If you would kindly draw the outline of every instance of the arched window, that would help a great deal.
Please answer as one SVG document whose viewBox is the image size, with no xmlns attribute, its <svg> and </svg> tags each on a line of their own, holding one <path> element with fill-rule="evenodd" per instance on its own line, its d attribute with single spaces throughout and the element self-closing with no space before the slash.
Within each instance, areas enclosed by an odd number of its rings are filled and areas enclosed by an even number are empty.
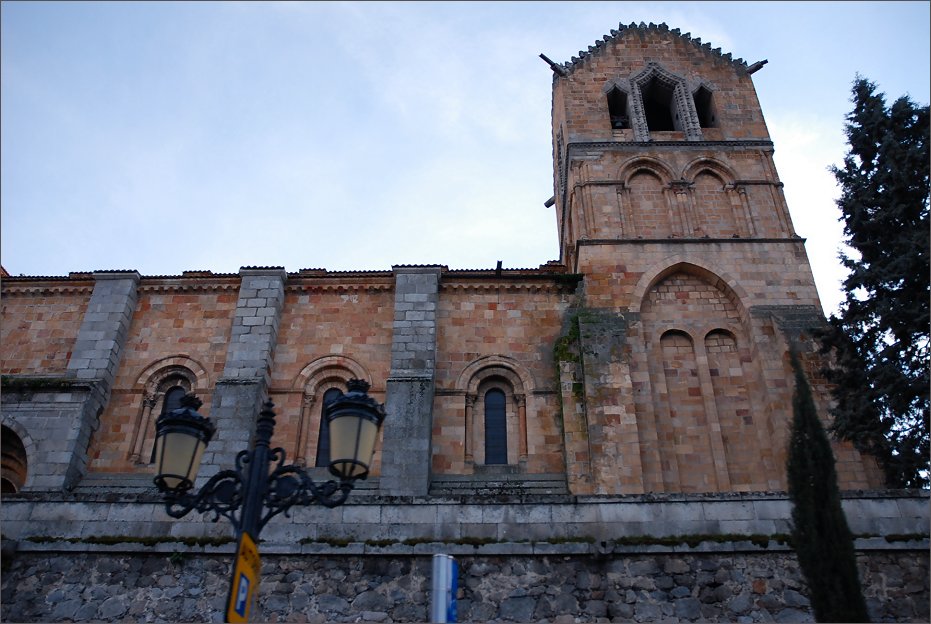
<svg viewBox="0 0 931 624">
<path fill-rule="evenodd" d="M 464 368 L 457 382 L 457 387 L 464 391 L 464 432 L 463 457 L 466 469 L 489 474 L 521 471 L 525 469 L 528 459 L 527 424 L 527 395 L 533 392 L 532 376 L 517 362 L 504 356 L 494 355 L 480 358 Z"/>
<path fill-rule="evenodd" d="M 181 407 L 181 400 L 186 394 L 198 391 L 195 385 L 196 375 L 184 366 L 171 366 L 157 371 L 151 375 L 146 383 L 140 406 L 140 411 L 137 416 L 129 457 L 130 461 L 137 464 L 155 463 L 155 423 L 160 415 Z"/>
<path fill-rule="evenodd" d="M 331 446 L 329 436 L 329 429 L 324 417 L 324 405 L 346 390 L 348 381 L 353 378 L 365 380 L 370 380 L 371 376 L 362 365 L 347 356 L 332 355 L 319 358 L 305 365 L 291 385 L 294 390 L 302 389 L 303 393 L 300 413 L 289 451 L 296 464 L 310 469 L 325 468 L 329 466 Z"/>
<path fill-rule="evenodd" d="M 195 393 L 206 404 L 200 411 L 209 410 L 210 394 L 207 388 L 211 387 L 208 374 L 201 364 L 187 356 L 178 354 L 155 360 L 138 375 L 133 390 L 133 404 L 139 409 L 130 425 L 131 440 L 128 450 L 128 461 L 141 469 L 149 463 L 154 456 L 155 423 L 160 415 L 181 407 L 180 401 L 188 393 Z M 102 437 L 93 437 L 93 445 L 101 444 Z M 125 425 L 120 425 L 122 431 L 126 431 Z M 95 447 L 95 452 L 102 450 Z M 119 410 L 123 408 L 112 406 Z"/>
<path fill-rule="evenodd" d="M 24 444 L 18 435 L 11 429 L 4 425 L 0 430 L 0 439 L 2 439 L 2 471 L 0 471 L 0 494 L 14 493 L 19 492 L 25 483 L 27 475 L 27 456 Z"/>
<path fill-rule="evenodd" d="M 501 389 L 490 389 L 485 395 L 484 400 L 485 450 L 485 465 L 508 464 L 508 459 L 506 404 L 506 395 Z"/>
<path fill-rule="evenodd" d="M 166 390 L 161 413 L 164 414 L 181 407 L 181 400 L 187 393 L 184 387 L 178 386 L 174 386 Z"/>
<path fill-rule="evenodd" d="M 178 384 L 167 389 L 164 393 L 160 414 L 165 414 L 181 407 L 181 399 L 187 394 L 187 390 Z M 155 463 L 156 459 L 156 448 L 153 444 L 151 451 L 149 463 Z"/>
<path fill-rule="evenodd" d="M 329 432 L 323 410 L 326 404 L 340 396 L 343 393 L 337 388 L 331 388 L 325 391 L 323 396 L 319 430 L 315 467 L 325 467 L 329 466 L 330 460 L 330 443 Z"/>
</svg>

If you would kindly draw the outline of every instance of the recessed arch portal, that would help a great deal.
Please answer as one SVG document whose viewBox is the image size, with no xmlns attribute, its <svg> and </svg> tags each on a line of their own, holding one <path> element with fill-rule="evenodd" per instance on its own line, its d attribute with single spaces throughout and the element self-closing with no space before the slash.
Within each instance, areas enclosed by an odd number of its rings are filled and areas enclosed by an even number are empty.
<svg viewBox="0 0 931 624">
<path fill-rule="evenodd" d="M 765 430 L 765 418 L 754 415 L 752 389 L 754 379 L 759 377 L 749 348 L 746 312 L 736 290 L 728 285 L 727 281 L 706 268 L 684 262 L 678 262 L 657 271 L 641 282 L 645 290 L 640 307 L 644 346 L 653 391 L 651 404 L 657 434 L 660 475 L 653 477 L 653 482 L 662 483 L 666 491 L 679 492 L 752 491 L 766 489 L 766 470 L 761 465 L 771 465 L 771 452 L 760 442 L 760 431 Z"/>
</svg>

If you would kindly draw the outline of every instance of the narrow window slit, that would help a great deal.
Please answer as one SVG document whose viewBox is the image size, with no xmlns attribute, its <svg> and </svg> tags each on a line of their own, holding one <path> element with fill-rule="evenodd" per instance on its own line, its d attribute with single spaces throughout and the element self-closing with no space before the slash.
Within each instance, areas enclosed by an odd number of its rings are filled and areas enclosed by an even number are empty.
<svg viewBox="0 0 931 624">
<path fill-rule="evenodd" d="M 608 108 L 612 130 L 630 129 L 627 94 L 614 86 L 607 94 Z"/>
<path fill-rule="evenodd" d="M 693 98 L 699 122 L 701 128 L 711 128 L 716 127 L 716 121 L 713 104 L 712 92 L 704 86 L 700 86 L 693 94 Z"/>
</svg>

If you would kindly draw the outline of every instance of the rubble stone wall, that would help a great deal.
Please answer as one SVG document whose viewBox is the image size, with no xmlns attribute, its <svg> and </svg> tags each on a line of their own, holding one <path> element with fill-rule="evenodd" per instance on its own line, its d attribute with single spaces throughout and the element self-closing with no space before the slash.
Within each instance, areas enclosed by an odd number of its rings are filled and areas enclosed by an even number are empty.
<svg viewBox="0 0 931 624">
<path fill-rule="evenodd" d="M 795 622 L 814 621 L 806 586 L 793 552 L 763 553 L 638 553 L 605 555 L 457 556 L 459 568 L 458 621 L 549 622 L 553 623 L 628 621 Z M 158 622 L 191 621 L 222 621 L 228 589 L 232 554 L 203 554 L 179 545 L 174 552 L 129 553 L 111 552 L 20 552 L 4 557 L 2 588 L 2 622 L 121 621 Z M 260 593 L 252 615 L 253 622 L 421 622 L 429 619 L 431 555 L 326 555 L 264 555 Z M 929 617 L 928 564 L 927 551 L 861 551 L 858 560 L 872 621 L 927 622 Z"/>
</svg>

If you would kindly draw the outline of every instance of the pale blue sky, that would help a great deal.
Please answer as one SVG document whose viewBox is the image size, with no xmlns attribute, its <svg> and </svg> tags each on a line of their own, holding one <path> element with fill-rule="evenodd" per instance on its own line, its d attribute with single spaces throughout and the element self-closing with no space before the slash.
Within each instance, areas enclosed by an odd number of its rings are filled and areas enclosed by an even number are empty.
<svg viewBox="0 0 931 624">
<path fill-rule="evenodd" d="M 2 244 L 0 260 L 12 275 L 56 275 L 100 269 L 135 269 L 148 276 L 200 269 L 234 273 L 243 265 L 281 265 L 290 271 L 319 266 L 330 270 L 387 269 L 394 263 L 438 263 L 457 268 L 534 267 L 558 257 L 554 213 L 542 205 L 553 193 L 549 128 L 551 72 L 538 53 L 563 63 L 622 22 L 664 22 L 748 61 L 769 60 L 753 77 L 776 148 L 776 161 L 797 230 L 804 237 L 826 311 L 836 307 L 843 272 L 836 258 L 841 229 L 833 199 L 838 194 L 827 167 L 842 160 L 850 84 L 858 72 L 876 82 L 889 99 L 907 93 L 922 104 L 929 101 L 929 2 L 758 2 L 274 3 L 2 2 L 2 159 Z"/>
</svg>

